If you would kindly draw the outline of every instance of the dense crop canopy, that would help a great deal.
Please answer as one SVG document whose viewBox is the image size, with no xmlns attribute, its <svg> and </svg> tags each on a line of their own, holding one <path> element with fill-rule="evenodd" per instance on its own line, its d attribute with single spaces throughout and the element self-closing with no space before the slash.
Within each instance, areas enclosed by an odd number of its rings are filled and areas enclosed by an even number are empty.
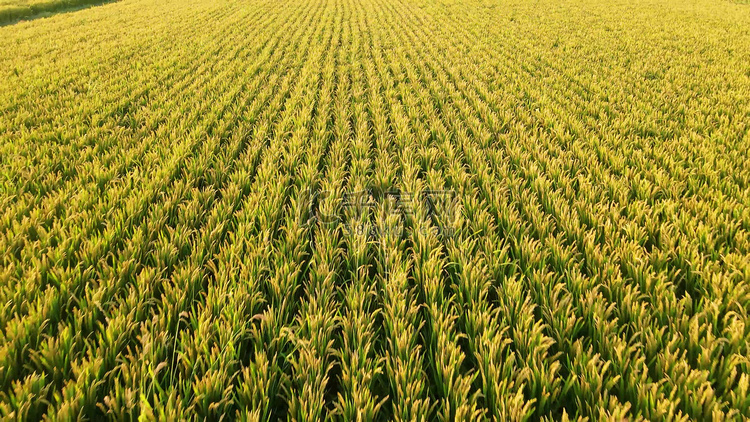
<svg viewBox="0 0 750 422">
<path fill-rule="evenodd" d="M 465 0 L 126 0 L 0 27 L 0 418 L 224 418 L 248 420 L 559 420 L 563 419 L 738 420 L 750 415 L 750 6 L 723 0 Z"/>
</svg>

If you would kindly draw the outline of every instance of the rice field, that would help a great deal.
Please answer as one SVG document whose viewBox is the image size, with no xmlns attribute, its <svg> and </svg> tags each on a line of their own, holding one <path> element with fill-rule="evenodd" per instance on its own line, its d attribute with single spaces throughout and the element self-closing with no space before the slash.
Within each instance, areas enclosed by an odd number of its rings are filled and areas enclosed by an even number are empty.
<svg viewBox="0 0 750 422">
<path fill-rule="evenodd" d="M 0 25 L 5 25 L 14 23 L 22 19 L 32 19 L 60 12 L 71 11 L 75 8 L 81 8 L 113 0 L 0 0 Z"/>
<path fill-rule="evenodd" d="M 741 420 L 750 418 L 750 6 L 723 0 L 122 0 L 111 4 L 0 26 L 0 418 L 26 420 L 318 420 L 363 421 Z"/>
</svg>

